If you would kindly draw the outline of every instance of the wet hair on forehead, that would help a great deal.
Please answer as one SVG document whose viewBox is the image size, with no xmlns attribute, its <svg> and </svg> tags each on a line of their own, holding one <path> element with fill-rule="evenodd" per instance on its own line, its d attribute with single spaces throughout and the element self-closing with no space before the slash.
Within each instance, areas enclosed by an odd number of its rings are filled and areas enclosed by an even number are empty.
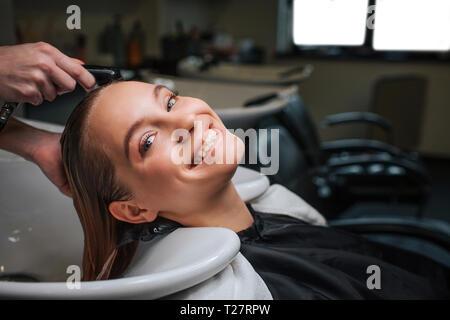
<svg viewBox="0 0 450 320">
<path fill-rule="evenodd" d="M 86 99 L 89 99 L 87 110 L 85 110 L 86 113 L 82 128 L 85 132 L 84 138 L 88 140 L 88 142 L 91 138 L 95 138 L 94 137 L 89 129 L 91 120 L 91 116 L 93 112 L 93 111 L 98 103 L 100 98 L 104 95 L 107 88 L 114 84 L 116 82 L 112 82 L 97 88 L 87 94 Z"/>
<path fill-rule="evenodd" d="M 81 130 L 83 131 L 83 136 L 81 137 L 80 144 L 85 152 L 91 152 L 89 153 L 100 155 L 109 159 L 110 164 L 113 166 L 114 170 L 115 182 L 121 185 L 121 187 L 127 190 L 127 193 L 131 195 L 130 189 L 123 183 L 117 180 L 117 174 L 114 161 L 111 160 L 113 151 L 110 144 L 99 138 L 99 137 L 94 131 L 93 127 L 90 125 L 95 108 L 98 104 L 103 95 L 108 94 L 107 91 L 112 86 L 119 83 L 124 82 L 121 80 L 116 80 L 112 82 L 97 88 L 88 94 L 89 95 L 93 94 L 92 100 L 88 102 L 89 106 L 84 119 Z"/>
<path fill-rule="evenodd" d="M 89 92 L 85 99 L 91 100 L 86 102 L 88 106 L 84 112 L 86 113 L 83 122 L 81 130 L 83 131 L 83 135 L 80 142 L 87 149 L 91 150 L 95 149 L 108 155 L 109 157 L 111 151 L 108 147 L 108 145 L 99 140 L 96 134 L 94 134 L 90 125 L 93 111 L 94 111 L 96 106 L 104 94 L 107 94 L 107 90 L 113 85 L 123 82 L 122 80 L 114 80 L 114 81 L 99 87 Z"/>
</svg>

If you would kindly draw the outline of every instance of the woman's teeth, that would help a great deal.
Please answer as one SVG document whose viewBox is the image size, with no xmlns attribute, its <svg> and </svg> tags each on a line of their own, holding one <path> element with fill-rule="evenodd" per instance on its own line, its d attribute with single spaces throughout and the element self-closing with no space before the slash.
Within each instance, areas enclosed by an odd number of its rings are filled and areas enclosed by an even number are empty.
<svg viewBox="0 0 450 320">
<path fill-rule="evenodd" d="M 200 151 L 199 150 L 199 155 L 201 155 L 201 159 L 204 159 L 209 152 L 213 147 L 216 141 L 217 135 L 216 131 L 211 129 L 210 128 L 207 132 L 207 135 L 205 140 Z"/>
</svg>

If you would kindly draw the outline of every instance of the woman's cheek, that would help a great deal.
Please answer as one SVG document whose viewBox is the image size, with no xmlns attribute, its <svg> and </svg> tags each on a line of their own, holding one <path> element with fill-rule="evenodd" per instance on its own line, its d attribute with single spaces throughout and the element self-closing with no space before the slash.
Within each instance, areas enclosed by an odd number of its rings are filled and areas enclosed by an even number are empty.
<svg viewBox="0 0 450 320">
<path fill-rule="evenodd" d="M 225 158 L 225 160 L 224 158 L 226 164 L 239 164 L 244 154 L 245 150 L 245 146 L 242 140 L 238 137 L 232 134 L 227 130 L 226 129 L 225 142 L 224 140 L 225 144 L 224 146 L 226 151 Z"/>
<path fill-rule="evenodd" d="M 160 179 L 161 177 L 166 178 L 173 174 L 173 165 L 168 150 L 161 150 L 158 155 L 152 158 L 148 165 L 147 172 L 148 176 L 152 176 L 156 179 Z"/>
<path fill-rule="evenodd" d="M 152 165 L 148 166 L 145 171 L 140 173 L 140 193 L 144 195 L 147 199 L 157 203 L 162 200 L 163 200 L 172 194 L 172 184 L 174 179 L 172 177 L 174 173 L 168 162 L 161 159 L 158 161 L 153 161 Z"/>
<path fill-rule="evenodd" d="M 234 136 L 236 141 L 237 159 L 237 163 L 239 163 L 243 157 L 245 153 L 245 145 L 243 141 L 239 137 L 235 136 Z"/>
</svg>

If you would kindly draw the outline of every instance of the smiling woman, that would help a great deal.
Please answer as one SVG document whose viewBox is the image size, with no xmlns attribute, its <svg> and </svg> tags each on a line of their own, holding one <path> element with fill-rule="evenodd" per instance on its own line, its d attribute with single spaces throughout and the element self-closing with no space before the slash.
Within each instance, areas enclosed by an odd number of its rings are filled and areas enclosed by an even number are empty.
<svg viewBox="0 0 450 320">
<path fill-rule="evenodd" d="M 237 232 L 251 225 L 253 219 L 244 202 L 236 201 L 239 197 L 232 183 L 231 179 L 244 152 L 243 142 L 227 130 L 220 119 L 206 103 L 199 99 L 177 96 L 165 87 L 138 82 L 116 82 L 92 91 L 76 108 L 69 119 L 61 140 L 66 173 L 69 179 L 75 205 L 85 232 L 84 268 L 84 279 L 89 280 L 119 276 L 129 263 L 136 247 L 136 242 L 115 249 L 130 224 L 139 224 L 153 221 L 158 217 L 175 221 L 185 226 L 219 226 L 229 228 Z M 175 163 L 172 158 L 174 147 L 190 145 L 182 150 L 190 150 L 189 162 Z M 208 161 L 212 157 L 225 156 L 231 152 L 234 156 L 234 161 Z M 182 130 L 189 133 L 174 141 L 172 132 Z M 210 131 L 219 136 L 213 140 Z"/>
</svg>

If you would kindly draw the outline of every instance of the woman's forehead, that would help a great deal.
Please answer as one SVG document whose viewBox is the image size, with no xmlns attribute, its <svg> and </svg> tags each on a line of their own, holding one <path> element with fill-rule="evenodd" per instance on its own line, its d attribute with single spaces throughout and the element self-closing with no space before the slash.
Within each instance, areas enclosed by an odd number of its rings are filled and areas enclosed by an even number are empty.
<svg viewBox="0 0 450 320">
<path fill-rule="evenodd" d="M 114 83 L 103 90 L 96 101 L 92 111 L 92 117 L 96 120 L 106 120 L 112 117 L 117 118 L 123 118 L 133 113 L 133 111 L 143 104 L 154 102 L 152 93 L 155 86 L 151 84 L 140 82 L 131 81 Z"/>
<path fill-rule="evenodd" d="M 104 104 L 109 105 L 112 103 L 126 103 L 134 98 L 140 98 L 144 95 L 145 96 L 150 95 L 153 91 L 155 85 L 143 82 L 131 81 L 123 81 L 112 84 L 104 89 L 99 96 L 96 104 Z"/>
<path fill-rule="evenodd" d="M 149 110 L 149 106 L 155 103 L 153 93 L 154 85 L 142 82 L 126 81 L 113 84 L 104 89 L 93 106 L 89 117 L 88 126 L 92 133 L 96 136 L 113 138 L 114 136 L 118 139 L 125 134 L 123 131 L 127 130 L 130 125 L 141 118 L 143 110 Z"/>
</svg>

